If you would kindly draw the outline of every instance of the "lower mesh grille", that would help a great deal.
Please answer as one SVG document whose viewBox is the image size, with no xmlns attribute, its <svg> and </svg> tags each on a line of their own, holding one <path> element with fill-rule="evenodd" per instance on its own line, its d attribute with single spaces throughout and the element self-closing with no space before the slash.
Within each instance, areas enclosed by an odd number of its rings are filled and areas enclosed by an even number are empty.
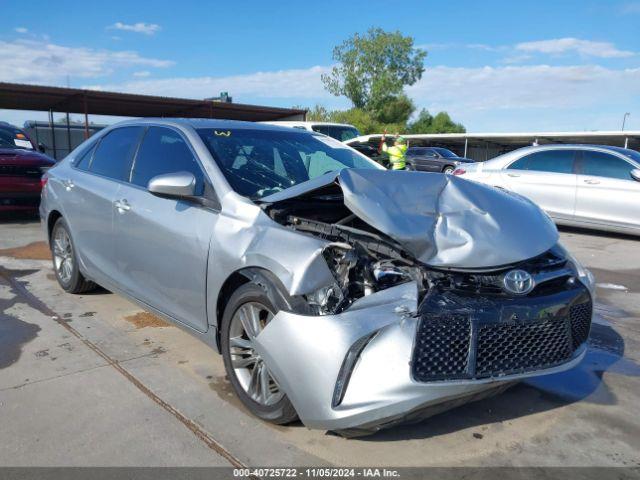
<svg viewBox="0 0 640 480">
<path fill-rule="evenodd" d="M 476 372 L 478 378 L 524 372 L 532 369 L 548 367 L 569 359 L 573 351 L 571 337 L 566 317 L 531 323 L 497 324 L 487 325 L 480 327 L 478 337 Z"/>
<path fill-rule="evenodd" d="M 444 380 L 465 377 L 468 373 L 468 366 L 470 349 L 471 327 L 469 318 L 460 316 L 446 317 L 431 318 L 427 321 L 421 321 L 418 330 L 414 352 L 414 359 L 412 366 L 414 378 L 419 381 L 427 381 Z"/>
<path fill-rule="evenodd" d="M 590 329 L 592 309 L 591 301 L 572 305 L 567 315 L 535 321 L 473 323 L 471 317 L 459 315 L 445 316 L 423 316 L 419 322 L 412 363 L 412 373 L 415 380 L 423 382 L 471 378 L 484 378 L 521 373 L 554 366 L 568 361 L 580 345 L 587 341 Z M 477 332 L 474 339 L 473 331 Z"/>
<path fill-rule="evenodd" d="M 573 339 L 573 347 L 576 348 L 583 343 L 587 341 L 590 332 L 592 312 L 592 305 L 589 303 L 581 303 L 571 307 L 569 317 L 570 315 L 571 328 Z"/>
</svg>

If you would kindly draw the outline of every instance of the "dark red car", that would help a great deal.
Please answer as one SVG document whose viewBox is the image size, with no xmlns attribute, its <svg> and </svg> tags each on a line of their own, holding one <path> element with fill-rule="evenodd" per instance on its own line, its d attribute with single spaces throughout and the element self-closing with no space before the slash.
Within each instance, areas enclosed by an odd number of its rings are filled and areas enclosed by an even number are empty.
<svg viewBox="0 0 640 480">
<path fill-rule="evenodd" d="M 36 211 L 40 202 L 42 176 L 46 170 L 55 164 L 54 160 L 36 150 L 36 146 L 21 129 L 0 121 L 0 211 L 15 211 L 19 210 Z"/>
</svg>

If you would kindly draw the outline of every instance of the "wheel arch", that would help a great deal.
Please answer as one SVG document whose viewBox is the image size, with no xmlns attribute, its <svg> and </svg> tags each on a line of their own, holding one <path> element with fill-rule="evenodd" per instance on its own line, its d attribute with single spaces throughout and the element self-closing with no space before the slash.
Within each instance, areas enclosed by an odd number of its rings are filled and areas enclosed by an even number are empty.
<svg viewBox="0 0 640 480">
<path fill-rule="evenodd" d="M 47 220 L 47 239 L 50 241 L 53 228 L 58 219 L 63 217 L 63 215 L 57 210 L 52 210 L 49 214 Z"/>
<path fill-rule="evenodd" d="M 220 343 L 221 325 L 224 312 L 232 296 L 238 288 L 248 283 L 253 283 L 261 287 L 272 303 L 279 310 L 292 311 L 309 314 L 310 309 L 307 303 L 303 297 L 297 295 L 293 296 L 289 294 L 286 288 L 280 279 L 272 272 L 266 268 L 258 267 L 245 267 L 231 273 L 226 279 L 219 291 L 216 303 L 215 319 L 216 321 L 216 340 L 219 351 L 220 349 Z"/>
</svg>

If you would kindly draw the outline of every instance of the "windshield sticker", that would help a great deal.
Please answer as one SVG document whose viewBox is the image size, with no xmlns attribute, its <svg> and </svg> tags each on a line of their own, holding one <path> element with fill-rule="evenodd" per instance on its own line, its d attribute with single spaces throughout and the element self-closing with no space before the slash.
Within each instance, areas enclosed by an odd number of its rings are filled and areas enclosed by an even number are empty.
<svg viewBox="0 0 640 480">
<path fill-rule="evenodd" d="M 23 140 L 15 138 L 14 140 L 14 144 L 19 147 L 24 148 L 32 149 L 33 147 L 30 141 L 26 140 Z"/>
<path fill-rule="evenodd" d="M 214 130 L 214 134 L 217 136 L 222 136 L 227 137 L 231 136 L 231 131 L 222 131 Z"/>
</svg>

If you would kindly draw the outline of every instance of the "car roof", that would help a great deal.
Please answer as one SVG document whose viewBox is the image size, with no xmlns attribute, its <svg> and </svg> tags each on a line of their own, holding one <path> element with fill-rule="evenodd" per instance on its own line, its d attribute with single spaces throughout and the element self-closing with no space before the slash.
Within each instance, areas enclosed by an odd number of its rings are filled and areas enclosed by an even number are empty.
<svg viewBox="0 0 640 480">
<path fill-rule="evenodd" d="M 127 120 L 115 124 L 110 127 L 129 125 L 141 125 L 148 124 L 174 126 L 185 126 L 197 129 L 204 129 L 208 128 L 221 129 L 240 129 L 286 131 L 290 133 L 291 129 L 285 126 L 281 126 L 268 123 L 217 119 L 193 118 L 159 118 L 150 117 Z"/>
<path fill-rule="evenodd" d="M 539 150 L 568 149 L 601 149 L 613 151 L 620 153 L 634 152 L 632 150 L 621 147 L 607 145 L 589 144 L 545 144 L 543 145 L 533 145 L 520 148 L 506 153 L 525 152 Z"/>
<path fill-rule="evenodd" d="M 278 124 L 291 127 L 292 126 L 337 126 L 342 127 L 357 128 L 353 125 L 349 124 L 332 122 L 316 121 L 279 121 L 266 121 L 261 123 L 265 124 L 278 125 Z"/>
</svg>

